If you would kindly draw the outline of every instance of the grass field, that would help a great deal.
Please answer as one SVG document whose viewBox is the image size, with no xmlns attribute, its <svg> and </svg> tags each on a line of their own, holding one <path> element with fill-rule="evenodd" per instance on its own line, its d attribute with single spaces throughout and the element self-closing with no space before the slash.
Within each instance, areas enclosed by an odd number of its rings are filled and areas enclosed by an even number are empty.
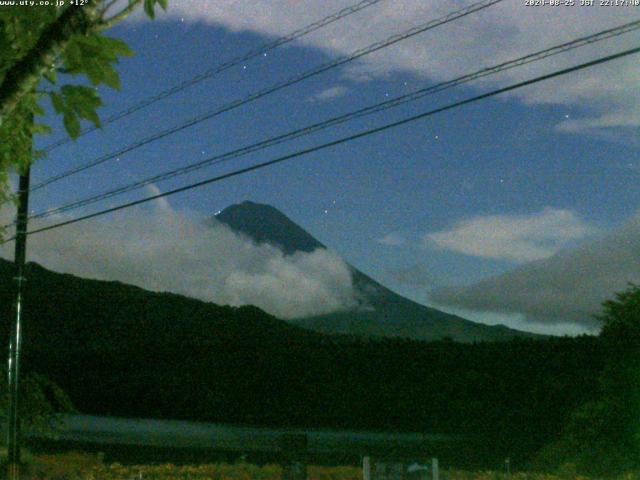
<svg viewBox="0 0 640 480">
<path fill-rule="evenodd" d="M 271 464 L 261 466 L 245 463 L 227 464 L 223 463 L 183 466 L 169 464 L 161 465 L 137 465 L 105 464 L 100 456 L 81 453 L 69 453 L 54 455 L 36 455 L 30 458 L 28 467 L 24 469 L 24 478 L 35 480 L 187 480 L 281 480 L 282 470 L 279 465 Z M 532 473 L 514 473 L 510 474 L 495 472 L 465 472 L 443 470 L 441 474 L 441 480 L 593 480 L 573 474 L 556 475 Z M 327 467 L 322 466 L 308 466 L 308 480 L 358 480 L 362 478 L 361 468 L 350 466 Z M 616 480 L 634 480 L 640 478 L 638 475 L 629 474 Z"/>
</svg>

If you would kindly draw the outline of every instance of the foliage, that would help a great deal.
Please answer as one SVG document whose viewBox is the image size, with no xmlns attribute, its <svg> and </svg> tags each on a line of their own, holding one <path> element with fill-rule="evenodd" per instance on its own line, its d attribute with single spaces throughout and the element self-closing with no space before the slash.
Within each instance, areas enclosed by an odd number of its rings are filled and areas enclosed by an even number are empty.
<svg viewBox="0 0 640 480">
<path fill-rule="evenodd" d="M 47 454 L 34 455 L 27 465 L 27 471 L 31 479 L 63 480 L 83 480 L 89 478 L 97 472 L 105 470 L 103 462 L 102 455 L 77 452 L 67 452 L 67 453 L 51 455 Z"/>
<path fill-rule="evenodd" d="M 501 343 L 460 344 L 452 342 L 420 342 L 401 339 L 371 340 L 318 334 L 287 324 L 253 307 L 223 307 L 167 293 L 154 293 L 116 282 L 93 281 L 51 272 L 29 263 L 25 308 L 24 366 L 46 375 L 61 385 L 82 412 L 102 415 L 174 419 L 273 426 L 455 433 L 481 435 L 480 445 L 464 446 L 438 455 L 448 464 L 494 466 L 509 455 L 515 465 L 524 461 L 536 450 L 558 436 L 570 412 L 592 398 L 605 357 L 597 337 L 513 341 Z M 0 261 L 0 316 L 6 303 L 4 292 L 12 277 L 9 265 Z M 6 333 L 0 324 L 0 336 Z"/>
<path fill-rule="evenodd" d="M 282 467 L 277 464 L 268 464 L 260 466 L 242 462 L 232 464 L 224 463 L 189 465 L 162 464 L 156 465 L 124 465 L 117 463 L 105 464 L 99 454 L 91 454 L 76 452 L 69 452 L 64 454 L 48 455 L 34 455 L 28 469 L 30 478 L 42 480 L 127 480 L 135 479 L 164 480 L 280 480 L 282 476 Z M 509 474 L 495 471 L 474 471 L 442 470 L 440 475 L 443 480 L 590 480 L 589 478 L 568 472 L 553 475 L 549 474 L 518 472 Z M 362 478 L 362 469 L 356 466 L 328 466 L 308 465 L 306 477 L 310 480 L 357 480 Z M 610 480 L 631 480 L 637 478 L 630 473 Z"/>
<path fill-rule="evenodd" d="M 117 89 L 121 86 L 116 67 L 119 58 L 133 54 L 123 41 L 103 35 L 102 31 L 126 17 L 143 0 L 129 0 L 120 12 L 111 13 L 113 2 L 105 0 L 93 0 L 83 7 L 69 5 L 59 8 L 52 5 L 27 8 L 22 6 L 0 7 L 0 113 L 0 205 L 10 197 L 7 188 L 8 175 L 11 170 L 22 171 L 32 160 L 32 136 L 49 132 L 50 128 L 33 121 L 34 117 L 43 115 L 44 111 L 40 103 L 45 96 L 49 97 L 56 113 L 61 114 L 66 131 L 74 139 L 81 133 L 81 120 L 87 120 L 100 126 L 97 110 L 102 104 L 96 87 L 102 84 Z M 144 0 L 144 11 L 153 19 L 156 5 L 166 10 L 168 0 Z M 67 83 L 72 78 L 87 76 L 91 86 Z M 46 79 L 48 89 L 37 91 L 42 79 Z M 62 85 L 58 85 L 58 73 L 66 74 Z"/>
<path fill-rule="evenodd" d="M 606 357 L 606 364 L 600 375 L 596 398 L 582 405 L 571 414 L 560 439 L 543 448 L 537 461 L 546 468 L 555 467 L 563 463 L 570 462 L 575 465 L 578 471 L 597 474 L 619 473 L 640 468 L 640 286 L 631 284 L 626 290 L 616 294 L 615 298 L 604 302 L 602 314 L 598 317 L 602 323 L 601 336 Z"/>
<path fill-rule="evenodd" d="M 52 435 L 51 422 L 55 419 L 57 414 L 64 413 L 72 413 L 76 411 L 68 396 L 58 385 L 41 375 L 31 372 L 22 378 L 20 384 L 20 396 L 21 428 L 25 431 L 36 433 L 47 436 Z M 0 424 L 6 425 L 6 418 L 8 403 L 6 369 L 0 369 L 0 408 Z"/>
<path fill-rule="evenodd" d="M 598 317 L 602 323 L 602 327 L 601 336 L 610 342 L 614 342 L 618 346 L 628 345 L 631 343 L 634 347 L 640 339 L 640 285 L 630 283 L 626 290 L 615 295 L 615 299 L 605 301 L 603 304 L 603 313 Z"/>
</svg>

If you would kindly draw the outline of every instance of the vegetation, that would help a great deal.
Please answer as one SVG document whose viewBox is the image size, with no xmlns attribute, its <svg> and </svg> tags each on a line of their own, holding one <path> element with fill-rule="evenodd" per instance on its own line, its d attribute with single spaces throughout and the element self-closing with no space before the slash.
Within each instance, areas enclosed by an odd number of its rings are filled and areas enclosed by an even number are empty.
<svg viewBox="0 0 640 480">
<path fill-rule="evenodd" d="M 399 339 L 370 341 L 344 336 L 325 336 L 288 325 L 253 307 L 235 308 L 207 304 L 176 295 L 154 293 L 113 282 L 97 282 L 52 273 L 32 264 L 26 297 L 25 368 L 29 373 L 22 382 L 25 429 L 46 431 L 52 414 L 73 410 L 72 401 L 87 413 L 285 426 L 299 426 L 473 434 L 481 437 L 486 450 L 476 448 L 469 462 L 487 466 L 508 455 L 522 466 L 537 453 L 534 464 L 541 468 L 599 474 L 620 473 L 640 469 L 640 287 L 634 285 L 604 304 L 601 338 L 517 339 L 509 342 L 462 345 L 447 341 L 426 343 Z M 118 58 L 132 54 L 125 43 L 102 33 L 140 6 L 153 18 L 156 6 L 166 8 L 168 0 L 129 0 L 117 12 L 110 11 L 117 2 L 94 0 L 84 7 L 0 8 L 0 205 L 10 197 L 6 185 L 10 171 L 22 172 L 33 160 L 33 136 L 50 130 L 33 119 L 44 114 L 43 100 L 48 98 L 72 139 L 81 133 L 81 120 L 100 126 L 98 85 L 119 89 Z M 63 470 L 74 464 L 80 478 L 129 478 L 139 472 L 146 478 L 279 478 L 278 466 L 212 465 L 197 467 L 123 467 L 81 457 L 65 459 Z M 59 459 L 42 456 L 33 462 L 34 475 L 43 478 L 73 478 L 65 471 L 55 473 Z M 0 316 L 9 314 L 11 266 L 0 261 Z M 356 478 L 357 469 L 311 468 L 311 478 Z M 449 479 L 501 479 L 501 474 L 451 473 Z M 555 477 L 519 474 L 511 478 L 550 479 Z M 0 417 L 7 409 L 0 401 Z M 0 334 L 8 336 L 3 323 Z"/>
<path fill-rule="evenodd" d="M 567 462 L 575 465 L 578 471 L 597 474 L 618 473 L 640 469 L 640 286 L 631 284 L 626 291 L 618 293 L 614 299 L 603 302 L 603 312 L 599 317 L 603 325 L 601 335 L 605 357 L 605 365 L 600 374 L 595 397 L 575 410 L 571 415 L 560 439 L 547 446 L 538 457 L 541 468 L 552 468 Z"/>
<path fill-rule="evenodd" d="M 57 385 L 41 375 L 32 372 L 23 378 L 20 384 L 21 396 L 22 427 L 26 430 L 46 435 L 52 435 L 50 422 L 60 413 L 72 413 L 76 411 L 72 403 L 64 391 Z M 0 421 L 4 428 L 6 423 L 7 405 L 7 395 L 3 394 L 0 398 Z M 7 393 L 7 377 L 5 369 L 0 369 L 0 392 Z M 2 444 L 5 439 L 3 435 Z"/>
<path fill-rule="evenodd" d="M 254 307 L 222 307 L 167 293 L 154 293 L 116 282 L 93 281 L 51 272 L 29 263 L 25 311 L 24 368 L 45 375 L 60 384 L 81 412 L 116 416 L 178 419 L 258 425 L 472 434 L 483 436 L 478 448 L 457 451 L 441 458 L 448 464 L 491 467 L 511 456 L 514 465 L 522 464 L 549 441 L 557 438 L 572 411 L 595 396 L 606 353 L 597 337 L 516 340 L 504 343 L 460 344 L 446 341 L 429 343 L 396 339 L 370 341 L 344 336 L 329 336 L 307 331 L 281 321 Z M 0 262 L 0 316 L 6 308 L 11 271 L 8 262 Z"/>
<path fill-rule="evenodd" d="M 81 412 L 132 417 L 147 417 L 274 426 L 455 433 L 472 435 L 468 445 L 437 454 L 446 465 L 471 468 L 494 468 L 509 456 L 515 468 L 533 468 L 544 471 L 566 471 L 597 475 L 638 470 L 638 400 L 640 367 L 638 325 L 640 289 L 635 285 L 604 305 L 602 337 L 522 339 L 499 343 L 460 344 L 448 341 L 429 343 L 399 339 L 373 340 L 318 334 L 287 324 L 253 307 L 222 307 L 167 293 L 154 293 L 116 282 L 93 281 L 51 272 L 29 263 L 25 313 L 24 369 L 44 375 L 61 386 Z M 11 264 L 0 260 L 0 315 L 5 314 L 10 304 Z"/>
<path fill-rule="evenodd" d="M 104 0 L 90 0 L 85 6 L 76 6 L 67 1 L 65 6 L 56 7 L 52 1 L 50 6 L 0 6 L 0 205 L 10 197 L 7 189 L 8 175 L 11 171 L 22 171 L 32 160 L 32 139 L 35 134 L 49 133 L 49 127 L 35 122 L 33 118 L 44 114 L 42 99 L 48 96 L 55 111 L 63 116 L 64 125 L 70 137 L 75 138 L 80 134 L 81 120 L 87 120 L 99 126 L 97 111 L 101 101 L 95 87 L 103 84 L 116 89 L 120 86 L 118 74 L 115 68 L 118 58 L 132 53 L 122 41 L 104 35 L 103 31 L 125 18 L 138 6 L 143 4 L 148 15 L 153 18 L 156 5 L 167 8 L 167 0 L 130 0 L 113 12 L 114 2 Z M 90 83 L 68 83 L 76 77 L 86 77 Z M 59 73 L 64 74 L 63 81 L 58 82 Z"/>
<path fill-rule="evenodd" d="M 260 466 L 242 462 L 233 464 L 223 463 L 179 466 L 171 464 L 149 465 L 122 465 L 118 463 L 109 464 L 104 463 L 100 455 L 71 452 L 66 454 L 48 455 L 34 455 L 30 460 L 28 471 L 30 478 L 41 480 L 127 480 L 135 479 L 168 480 L 280 480 L 282 476 L 282 467 L 277 464 L 268 464 Z M 590 480 L 590 478 L 567 472 L 556 474 L 546 474 L 519 472 L 509 474 L 493 471 L 469 472 L 453 470 L 443 470 L 440 475 L 443 480 Z M 309 480 L 358 480 L 362 478 L 362 470 L 356 466 L 322 466 L 310 465 L 307 471 Z M 631 474 L 614 477 L 610 480 L 631 480 L 638 477 Z"/>
</svg>

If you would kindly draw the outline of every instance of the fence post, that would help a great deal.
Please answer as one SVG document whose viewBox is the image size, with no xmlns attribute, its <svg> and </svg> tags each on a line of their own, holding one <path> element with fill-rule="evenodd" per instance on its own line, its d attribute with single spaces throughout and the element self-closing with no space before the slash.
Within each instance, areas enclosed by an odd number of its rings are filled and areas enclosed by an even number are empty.
<svg viewBox="0 0 640 480">
<path fill-rule="evenodd" d="M 364 456 L 363 459 L 363 480 L 371 480 L 371 460 L 369 456 Z"/>
<path fill-rule="evenodd" d="M 439 480 L 439 468 L 438 459 L 436 458 L 432 458 L 432 480 Z"/>
<path fill-rule="evenodd" d="M 283 460 L 282 480 L 307 480 L 307 438 L 306 434 L 284 434 L 280 440 L 280 444 Z"/>
</svg>

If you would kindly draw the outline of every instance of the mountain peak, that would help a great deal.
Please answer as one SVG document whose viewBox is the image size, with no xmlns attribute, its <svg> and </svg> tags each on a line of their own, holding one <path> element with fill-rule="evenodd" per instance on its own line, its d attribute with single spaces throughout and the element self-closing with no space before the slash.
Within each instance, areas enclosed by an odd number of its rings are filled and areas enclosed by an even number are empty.
<svg viewBox="0 0 640 480">
<path fill-rule="evenodd" d="M 219 215 L 225 212 L 236 211 L 241 211 L 247 213 L 266 213 L 264 212 L 277 213 L 284 216 L 281 212 L 271 205 L 254 202 L 249 200 L 246 200 L 240 203 L 231 205 L 215 215 Z"/>
<path fill-rule="evenodd" d="M 326 247 L 275 207 L 269 205 L 252 202 L 247 200 L 239 204 L 231 205 L 215 215 L 216 220 L 249 237 L 258 243 L 269 243 L 282 249 L 285 254 L 292 254 L 298 251 L 311 252 L 317 249 Z"/>
<path fill-rule="evenodd" d="M 401 296 L 382 285 L 353 266 L 348 265 L 351 271 L 354 286 L 369 309 L 352 309 L 319 316 L 296 319 L 294 324 L 325 333 L 337 333 L 372 337 L 402 337 L 426 340 L 436 340 L 447 337 L 460 341 L 503 340 L 515 337 L 534 335 L 510 329 L 477 324 L 459 317 L 419 304 Z M 298 252 L 312 252 L 318 248 L 327 248 L 306 231 L 273 206 L 247 201 L 232 205 L 215 215 L 215 219 L 239 233 L 244 234 L 258 243 L 268 243 L 279 248 L 288 255 Z"/>
</svg>

